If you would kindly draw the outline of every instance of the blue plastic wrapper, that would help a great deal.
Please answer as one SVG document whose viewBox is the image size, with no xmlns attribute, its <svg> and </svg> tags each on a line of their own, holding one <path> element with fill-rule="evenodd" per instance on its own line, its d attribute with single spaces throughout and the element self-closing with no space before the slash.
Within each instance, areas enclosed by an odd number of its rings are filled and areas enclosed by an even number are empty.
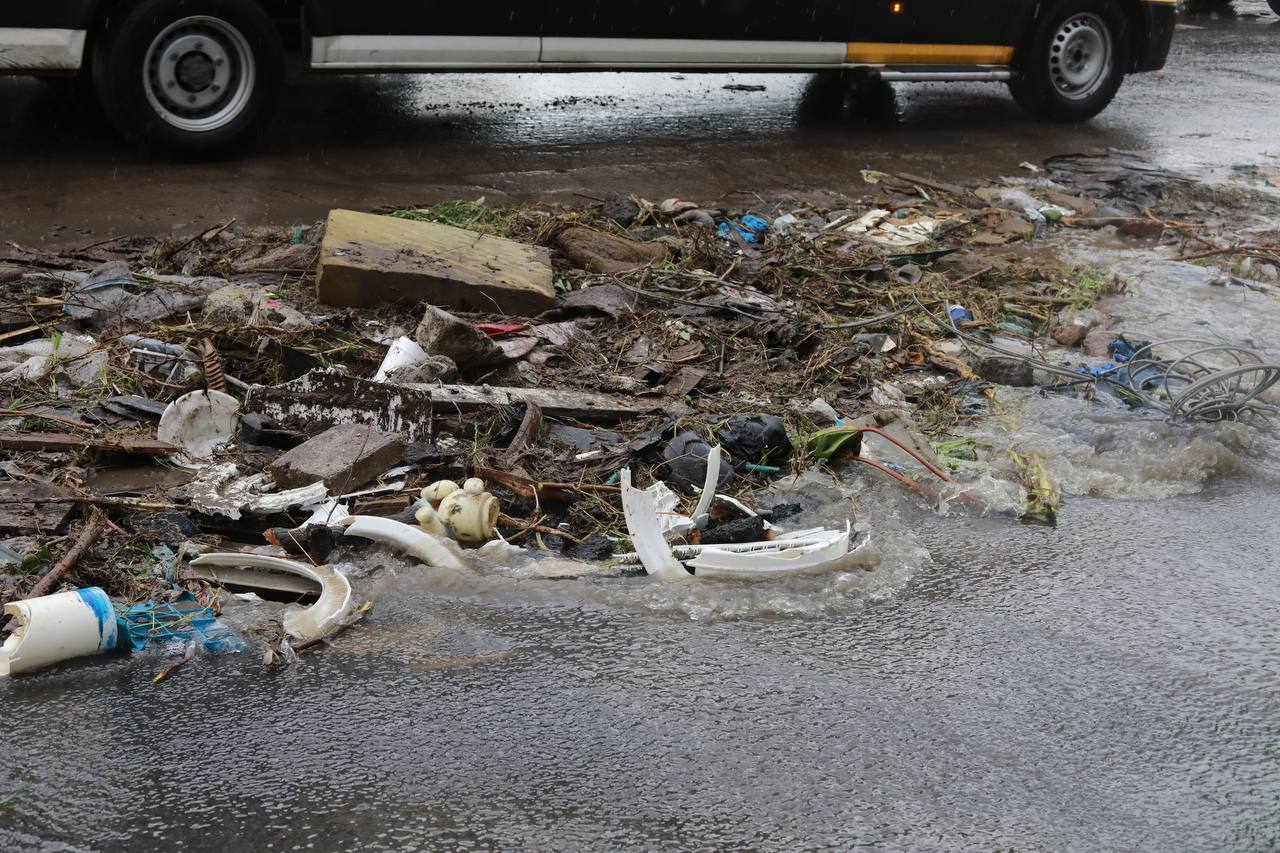
<svg viewBox="0 0 1280 853">
<path fill-rule="evenodd" d="M 764 218 L 754 214 L 747 214 L 740 219 L 727 221 L 720 225 L 717 232 L 719 236 L 727 238 L 735 231 L 749 242 L 760 242 L 765 234 L 770 230 L 770 223 Z"/>
<path fill-rule="evenodd" d="M 146 602 L 121 611 L 118 620 L 122 644 L 127 639 L 132 651 L 141 651 L 153 643 L 177 640 L 199 642 L 206 652 L 217 654 L 244 651 L 245 643 L 235 631 L 218 621 L 210 608 L 201 606 L 191 592 L 183 592 L 175 602 Z"/>
</svg>

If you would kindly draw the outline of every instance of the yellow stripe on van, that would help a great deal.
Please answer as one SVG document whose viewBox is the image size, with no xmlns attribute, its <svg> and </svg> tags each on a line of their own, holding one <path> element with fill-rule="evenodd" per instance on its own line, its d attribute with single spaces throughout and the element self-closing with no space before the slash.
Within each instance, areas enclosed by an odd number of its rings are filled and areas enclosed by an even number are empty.
<svg viewBox="0 0 1280 853">
<path fill-rule="evenodd" d="M 1014 50 L 1013 46 L 946 44 L 920 44 L 865 42 L 852 42 L 847 45 L 846 62 L 852 63 L 889 64 L 1006 65 L 1011 62 Z"/>
</svg>

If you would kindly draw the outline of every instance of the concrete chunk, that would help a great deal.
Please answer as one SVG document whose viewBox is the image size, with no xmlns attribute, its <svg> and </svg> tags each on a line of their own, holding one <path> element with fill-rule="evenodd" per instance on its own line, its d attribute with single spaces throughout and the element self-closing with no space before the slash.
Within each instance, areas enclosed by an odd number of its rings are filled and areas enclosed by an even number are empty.
<svg viewBox="0 0 1280 853">
<path fill-rule="evenodd" d="M 268 469 L 280 489 L 292 489 L 323 481 L 331 492 L 347 492 L 364 485 L 400 462 L 407 445 L 405 439 L 397 434 L 384 432 L 365 425 L 348 423 L 335 426 L 276 459 Z"/>
<path fill-rule="evenodd" d="M 448 357 L 461 369 L 480 368 L 500 363 L 506 360 L 505 352 L 490 338 L 472 325 L 437 307 L 428 305 L 424 318 L 415 333 L 416 342 L 428 355 Z"/>
<path fill-rule="evenodd" d="M 411 221 L 338 209 L 330 213 L 320 256 L 318 278 L 318 298 L 326 304 L 351 307 L 373 307 L 396 303 L 426 303 L 461 310 L 523 314 L 539 313 L 552 305 L 555 295 L 550 257 L 545 249 L 445 225 Z"/>
</svg>

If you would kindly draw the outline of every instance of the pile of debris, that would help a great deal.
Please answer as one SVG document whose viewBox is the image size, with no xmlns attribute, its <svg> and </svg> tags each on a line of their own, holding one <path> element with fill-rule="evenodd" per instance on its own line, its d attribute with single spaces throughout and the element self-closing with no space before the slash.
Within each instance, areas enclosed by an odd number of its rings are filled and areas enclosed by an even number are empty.
<svg viewBox="0 0 1280 853">
<path fill-rule="evenodd" d="M 255 632 L 273 662 L 325 641 L 369 612 L 341 565 L 375 542 L 433 568 L 481 572 L 521 553 L 555 557 L 542 577 L 643 574 L 663 581 L 702 582 L 865 570 L 877 563 L 869 529 L 790 527 L 797 508 L 770 500 L 770 484 L 818 465 L 854 466 L 932 502 L 984 503 L 965 483 L 975 470 L 1001 475 L 1021 494 L 1021 517 L 1053 523 L 1059 498 L 1036 458 L 994 456 L 965 435 L 965 425 L 999 408 L 995 385 L 1042 385 L 1075 392 L 1114 388 L 1122 400 L 1172 418 L 1236 418 L 1270 412 L 1267 395 L 1280 370 L 1240 348 L 1164 350 L 1104 329 L 1091 303 L 1121 284 L 1103 274 L 1037 260 L 1029 241 L 1063 227 L 1113 228 L 1136 239 L 1211 243 L 1190 223 L 1149 213 L 1179 182 L 1126 156 L 1050 160 L 1043 175 L 975 189 L 868 171 L 872 196 L 821 206 L 781 201 L 730 210 L 681 201 L 613 197 L 584 210 L 498 209 L 467 201 L 377 215 L 336 209 L 324 224 L 280 230 L 219 226 L 186 240 L 118 239 L 55 255 L 18 249 L 0 257 L 0 376 L 9 392 L 0 415 L 0 589 L 11 632 L 0 649 L 0 676 L 82 655 L 155 646 L 180 655 L 244 650 L 246 634 L 219 619 L 228 595 L 273 603 Z M 1062 364 L 1025 354 L 1043 341 L 1082 349 Z M 1240 254 L 1280 265 L 1280 246 L 1252 246 Z"/>
</svg>

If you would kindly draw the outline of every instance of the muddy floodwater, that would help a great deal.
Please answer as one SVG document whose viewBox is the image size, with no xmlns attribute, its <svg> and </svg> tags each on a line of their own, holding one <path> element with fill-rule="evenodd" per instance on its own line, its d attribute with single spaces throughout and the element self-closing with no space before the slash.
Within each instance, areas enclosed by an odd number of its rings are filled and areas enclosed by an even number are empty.
<svg viewBox="0 0 1280 853">
<path fill-rule="evenodd" d="M 851 471 L 841 481 L 812 473 L 788 486 L 806 508 L 798 523 L 828 523 L 852 516 L 873 530 L 884 556 L 876 570 L 801 581 L 664 585 L 645 578 L 550 581 L 422 569 L 377 551 L 348 568 L 375 602 L 373 615 L 327 650 L 283 671 L 266 671 L 256 653 L 199 658 L 160 686 L 150 682 L 168 658 L 98 659 L 0 683 L 7 732 L 0 845 L 4 849 L 399 850 L 427 849 L 1024 850 L 1262 851 L 1280 843 L 1280 550 L 1274 502 L 1280 470 L 1275 431 L 1233 424 L 1174 427 L 1114 406 L 1009 390 L 1015 433 L 1038 448 L 1069 495 L 1057 529 L 934 510 Z M 1188 271 L 1145 276 L 1110 306 L 1140 332 L 1162 326 L 1241 342 L 1280 319 L 1272 297 L 1211 287 Z"/>
<path fill-rule="evenodd" d="M 919 564 L 896 562 L 836 593 L 727 589 L 687 600 L 656 596 L 647 580 L 516 584 L 446 589 L 403 575 L 377 605 L 377 615 L 333 651 L 282 673 L 265 674 L 255 655 L 201 660 L 162 685 L 149 684 L 159 661 L 93 662 L 0 684 L 7 729 L 6 788 L 19 788 L 0 831 L 7 849 L 544 849 L 1227 850 L 1263 850 L 1280 835 L 1280 698 L 1275 687 L 1280 641 L 1273 484 L 1241 474 L 1213 479 L 1198 493 L 1154 503 L 1072 499 L 1057 530 L 904 511 L 892 525 L 911 529 L 931 558 Z"/>
</svg>

